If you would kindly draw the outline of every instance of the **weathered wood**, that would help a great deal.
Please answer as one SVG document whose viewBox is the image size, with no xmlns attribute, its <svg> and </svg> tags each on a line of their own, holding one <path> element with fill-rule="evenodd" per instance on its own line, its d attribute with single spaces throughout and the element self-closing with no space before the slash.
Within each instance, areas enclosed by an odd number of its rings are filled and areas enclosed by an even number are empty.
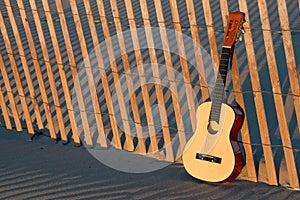
<svg viewBox="0 0 300 200">
<path fill-rule="evenodd" d="M 21 131 L 22 129 L 21 123 L 19 117 L 18 111 L 16 107 L 16 104 L 13 93 L 10 83 L 6 68 L 5 69 L 5 65 L 2 54 L 0 54 L 0 69 L 5 86 L 5 88 L 9 101 L 11 110 L 14 120 L 16 128 L 17 131 Z M 0 13 L 0 20 L 3 19 L 1 10 Z"/>
<path fill-rule="evenodd" d="M 38 82 L 41 95 L 43 103 L 45 113 L 47 121 L 47 125 L 52 139 L 56 139 L 56 134 L 54 125 L 52 117 L 48 99 L 47 94 L 45 87 L 44 80 L 42 75 L 37 53 L 33 39 L 33 38 L 27 17 L 27 16 L 26 12 L 24 8 L 23 1 L 21 0 L 17 0 L 18 7 L 20 8 L 20 13 L 22 21 L 25 31 L 31 55 L 33 62 L 36 75 Z M 11 3 L 8 0 L 7 3 Z M 6 4 L 9 5 L 11 4 Z"/>
<path fill-rule="evenodd" d="M 55 81 L 53 73 L 51 64 L 50 63 L 49 53 L 48 52 L 43 30 L 39 16 L 36 5 L 35 0 L 30 0 L 30 5 L 31 7 L 34 20 L 42 51 L 49 81 L 50 87 L 52 94 L 53 99 L 56 112 L 56 117 L 57 115 L 59 129 L 62 140 L 67 141 L 67 137 L 64 124 L 64 120 L 63 118 L 59 100 Z"/>
<path fill-rule="evenodd" d="M 126 49 L 126 45 L 122 33 L 123 32 L 119 14 L 118 8 L 115 1 L 112 1 L 111 3 L 113 11 L 114 20 L 116 31 L 118 35 L 118 39 L 120 50 L 122 53 L 121 58 L 123 63 L 126 80 L 128 89 L 128 93 L 130 94 L 130 100 L 132 108 L 135 125 L 136 129 L 136 133 L 138 138 L 138 143 L 135 151 L 141 154 L 146 154 L 146 149 L 142 129 L 138 106 L 134 89 L 134 84 L 132 80 L 131 74 L 129 74 L 130 70 L 130 66 Z M 121 108 L 121 114 L 123 121 L 123 125 L 125 122 L 125 128 L 126 140 L 132 140 L 132 135 L 128 135 L 133 131 L 127 132 L 126 133 L 126 129 L 128 129 L 128 117 L 126 113 L 126 109 L 124 103 L 122 99 L 120 99 L 122 103 Z M 108 28 L 106 18 L 102 18 L 103 22 L 104 29 L 106 30 L 105 33 L 106 40 L 111 37 Z M 103 9 L 103 3 L 99 1 L 100 11 L 103 15 L 101 16 L 107 16 Z M 113 63 L 112 68 L 113 71 L 117 71 L 117 67 L 115 63 Z M 115 80 L 118 81 L 119 77 L 115 76 Z M 118 88 L 117 94 L 121 92 Z M 120 98 L 124 98 L 122 94 L 121 94 Z M 120 87 L 119 83 L 116 87 Z M 114 57 L 116 57 L 112 55 Z"/>
<path fill-rule="evenodd" d="M 239 0 L 240 11 L 245 13 L 246 17 L 245 17 L 247 22 L 244 26 L 246 30 L 244 34 L 246 48 L 246 52 L 247 56 L 250 75 L 253 90 L 254 100 L 257 112 L 257 118 L 259 123 L 259 127 L 261 139 L 263 146 L 263 150 L 266 164 L 268 180 L 268 183 L 272 185 L 278 185 L 277 177 L 274 162 L 271 146 L 268 127 L 262 95 L 261 90 L 259 77 L 258 73 L 256 60 L 251 30 L 250 29 L 250 24 L 247 3 L 245 0 Z"/>
<path fill-rule="evenodd" d="M 89 25 L 91 33 L 94 46 L 94 48 L 99 48 L 99 42 L 97 33 L 94 20 L 92 11 L 89 0 L 84 0 L 84 3 L 88 20 Z M 106 75 L 105 70 L 100 68 L 100 73 L 103 74 L 102 80 L 102 84 L 104 89 L 105 96 L 107 100 L 107 102 L 112 102 L 111 97 L 110 90 L 109 92 L 109 87 Z M 114 108 L 113 108 L 111 103 L 107 104 L 107 106 L 109 111 L 111 123 L 111 125 L 115 127 L 112 128 L 114 135 L 118 136 L 118 130 L 116 121 L 114 113 Z M 107 147 L 107 145 L 104 126 L 102 122 L 102 124 L 98 123 L 100 126 L 98 127 L 99 131 L 99 136 L 97 142 L 101 144 L 101 146 L 106 147 Z M 102 53 L 101 53 L 100 49 L 99 49 L 95 51 L 97 59 L 98 65 L 101 68 L 104 66 L 103 61 Z"/>
<path fill-rule="evenodd" d="M 208 34 L 208 40 L 210 45 L 210 49 L 213 66 L 214 67 L 215 77 L 217 77 L 218 70 L 219 64 L 218 46 L 217 45 L 215 33 L 214 29 L 214 25 L 211 11 L 210 2 L 211 1 L 206 0 L 202 0 L 203 9 L 204 13 L 205 20 Z"/>
<path fill-rule="evenodd" d="M 95 114 L 97 126 L 99 132 L 99 136 L 105 133 L 101 132 L 101 126 L 103 130 L 103 121 L 101 113 L 100 106 L 97 93 L 96 90 L 95 83 L 91 66 L 89 59 L 86 59 L 88 56 L 88 52 L 86 43 L 80 18 L 75 0 L 71 0 L 70 3 L 71 8 L 73 15 L 74 21 L 75 23 L 82 54 L 83 59 L 85 59 L 85 62 L 84 61 L 86 73 L 91 96 L 92 98 L 92 102 Z M 92 142 L 91 134 L 84 133 L 87 145 L 93 145 L 93 140 Z M 119 140 L 116 144 L 116 148 L 121 148 L 121 144 Z"/>
<path fill-rule="evenodd" d="M 25 120 L 27 127 L 28 133 L 30 134 L 34 134 L 34 130 L 33 125 L 31 121 L 31 118 L 24 91 L 20 77 L 18 69 L 14 55 L 9 37 L 4 21 L 2 14 L 1 12 L 0 14 L 0 27 L 6 48 L 10 62 L 14 77 L 18 93 L 21 103 L 22 108 L 24 115 Z M 20 123 L 18 129 L 22 131 L 21 125 Z M 0 67 L 5 68 L 5 65 Z M 12 90 L 10 89 L 9 88 L 8 92 Z M 5 81 L 9 82 L 9 79 Z M 5 69 L 5 73 L 6 73 L 6 69 Z"/>
<path fill-rule="evenodd" d="M 205 71 L 201 46 L 200 43 L 200 37 L 198 32 L 199 30 L 199 28 L 197 24 L 196 16 L 195 12 L 194 5 L 193 1 L 187 0 L 186 1 L 187 8 L 192 38 L 195 44 L 194 47 L 195 58 L 199 75 L 199 79 L 202 95 L 202 101 L 204 101 L 208 99 L 209 97 L 209 93 L 208 86 L 206 80 Z"/>
<path fill-rule="evenodd" d="M 82 93 L 80 84 L 77 79 L 78 79 L 78 73 L 75 59 L 73 49 L 71 43 L 70 36 L 67 25 L 63 8 L 61 0 L 56 0 L 56 4 L 57 10 L 59 13 L 59 17 L 65 44 L 66 46 L 68 57 L 69 63 L 71 67 L 71 72 L 74 82 L 74 88 L 76 95 L 79 107 L 79 110 L 82 122 L 83 130 L 85 134 L 90 135 L 90 131 L 89 126 L 87 115 L 85 107 Z M 80 144 L 80 140 L 78 135 L 73 134 L 73 139 L 75 143 Z"/>
<path fill-rule="evenodd" d="M 286 61 L 290 83 L 292 94 L 294 95 L 293 97 L 295 108 L 296 118 L 298 123 L 298 127 L 300 124 L 300 100 L 298 96 L 300 93 L 299 78 L 298 76 L 296 63 L 294 50 L 293 47 L 292 39 L 289 22 L 288 13 L 286 5 L 286 1 L 278 0 L 278 9 L 281 27 L 282 29 L 282 38 L 286 57 Z"/>
<path fill-rule="evenodd" d="M 252 149 L 250 137 L 248 126 L 247 117 L 245 106 L 240 79 L 238 62 L 236 52 L 235 50 L 232 60 L 232 69 L 231 67 L 232 75 L 232 80 L 236 101 L 241 107 L 245 113 L 243 126 L 242 126 L 241 130 L 242 140 L 244 143 L 243 145 L 245 150 L 246 158 L 246 164 L 248 177 L 247 177 L 249 181 L 257 182 L 257 173 L 256 173 L 254 161 Z M 229 15 L 227 0 L 220 0 L 220 5 L 223 23 L 225 27 L 227 23 L 227 19 Z"/>
<path fill-rule="evenodd" d="M 166 151 L 166 158 L 165 160 L 169 161 L 173 161 L 174 159 L 173 151 L 172 146 L 170 135 L 169 125 L 168 121 L 166 108 L 163 91 L 162 90 L 162 86 L 160 78 L 160 73 L 159 71 L 157 57 L 156 52 L 154 46 L 154 42 L 152 33 L 151 28 L 151 24 L 149 20 L 149 16 L 147 3 L 146 0 L 140 0 L 140 5 L 142 9 L 142 16 L 144 20 L 144 26 L 147 30 L 145 31 L 147 43 L 149 47 L 149 52 L 150 60 L 152 67 L 152 71 L 154 80 L 157 99 L 158 104 L 160 107 L 160 118 L 162 126 L 162 130 L 163 134 L 165 151 Z"/>
<path fill-rule="evenodd" d="M 171 94 L 174 110 L 176 123 L 178 131 L 179 138 L 181 142 L 181 143 L 185 143 L 185 137 L 184 135 L 185 131 L 180 104 L 178 96 L 178 92 L 177 87 L 175 80 L 175 76 L 173 66 L 172 60 L 168 38 L 166 26 L 164 21 L 165 21 L 162 8 L 161 2 L 160 0 L 156 0 L 154 1 L 157 17 L 157 19 L 160 23 L 159 22 L 161 41 L 162 39 L 162 45 L 164 52 L 164 56 L 167 69 L 168 77 L 170 85 Z M 177 157 L 173 158 L 177 160 Z"/>
<path fill-rule="evenodd" d="M 14 15 L 11 7 L 7 6 L 6 8 L 7 8 L 8 15 L 13 32 L 18 49 L 25 76 L 27 82 L 30 98 L 32 102 L 35 116 L 37 124 L 39 129 L 43 129 L 44 127 L 42 120 L 41 114 L 40 113 L 39 106 L 37 101 L 35 92 L 30 72 L 26 58 L 22 42 L 19 32 Z M 9 0 L 5 0 L 5 3 L 9 5 Z"/>
<path fill-rule="evenodd" d="M 196 128 L 196 111 L 195 104 L 193 96 L 193 90 L 191 85 L 191 81 L 189 71 L 188 63 L 186 59 L 186 52 L 182 35 L 181 36 L 182 31 L 181 27 L 179 14 L 178 12 L 178 8 L 176 0 L 170 0 L 170 5 L 174 27 L 174 30 L 180 34 L 176 34 L 176 40 L 178 48 L 178 52 L 180 56 L 180 62 L 182 70 L 182 74 L 184 78 L 185 82 L 184 85 L 185 85 L 188 108 L 189 108 L 191 122 L 193 132 Z M 180 146 L 178 152 L 182 152 L 186 143 L 186 139 L 183 135 L 180 139 Z"/>
<path fill-rule="evenodd" d="M 281 94 L 279 76 L 278 78 L 277 68 L 271 34 L 269 31 L 264 31 L 264 38 L 266 49 L 270 51 L 266 53 L 270 68 L 275 67 L 269 70 L 271 77 L 274 95 L 276 109 L 278 117 L 281 121 L 278 123 L 280 130 L 281 136 L 287 167 L 290 183 L 291 187 L 295 188 L 299 188 L 299 183 L 297 171 L 289 131 L 284 110 L 283 102 L 281 96 L 275 94 L 277 93 Z M 282 27 L 282 37 L 286 56 L 286 60 L 292 93 L 295 95 L 300 95 L 299 81 L 292 40 L 287 9 L 285 1 L 278 0 L 278 9 L 281 27 Z M 265 13 L 267 13 L 267 8 L 265 0 L 260 0 L 258 5 L 262 7 L 260 11 L 262 20 L 263 29 L 270 29 L 268 17 Z M 299 127 L 300 123 L 300 101 L 299 97 L 295 96 L 293 98 L 294 102 L 297 121 Z M 272 80 L 273 75 L 275 80 Z"/>
<path fill-rule="evenodd" d="M 6 105 L 2 87 L 0 85 L 0 106 L 4 120 L 6 128 L 7 129 L 12 130 L 12 127 L 9 114 L 8 109 Z M 2 60 L 2 53 L 0 56 Z M 0 65 L 2 64 L 0 61 Z M 1 72 L 1 68 L 0 70 Z"/>
<path fill-rule="evenodd" d="M 119 84 L 120 84 L 120 78 L 118 74 L 118 67 L 116 61 L 117 57 L 116 59 L 113 49 L 112 42 L 110 38 L 111 37 L 108 26 L 107 25 L 107 21 L 105 21 L 105 24 L 103 24 L 104 35 L 108 49 L 108 55 L 110 60 L 110 64 L 113 72 L 113 76 L 116 92 L 117 97 L 119 104 L 120 111 L 123 125 L 124 132 L 126 137 L 125 146 L 126 149 L 131 151 L 135 150 L 132 142 L 132 135 L 128 121 L 129 121 L 128 118 L 125 105 L 123 92 L 122 89 Z M 115 22 L 118 21 L 119 16 L 117 4 L 114 0 L 110 1 L 110 2 L 112 9 L 112 13 L 114 18 L 117 31 L 117 33 L 121 33 L 120 29 L 122 25 Z M 121 52 L 123 52 L 123 56 L 122 58 L 124 61 L 124 49 L 126 47 L 121 45 L 125 45 L 122 37 L 121 34 L 118 38 L 118 39 L 120 43 Z M 105 11 L 102 8 L 102 13 L 103 11 L 106 17 Z M 102 4 L 103 6 L 103 2 L 101 2 Z"/>
<path fill-rule="evenodd" d="M 151 110 L 151 106 L 150 102 L 148 89 L 147 87 L 145 75 L 143 67 L 143 59 L 142 54 L 140 48 L 139 38 L 136 29 L 136 24 L 134 18 L 134 14 L 132 8 L 132 4 L 130 0 L 125 0 L 125 5 L 127 13 L 127 15 L 129 19 L 129 25 L 131 30 L 131 34 L 135 51 L 136 64 L 138 68 L 138 72 L 141 85 L 142 95 L 144 103 L 146 114 L 147 121 L 150 135 L 150 142 L 151 140 L 150 146 L 148 152 L 157 152 L 158 150 L 158 145 L 156 135 L 156 131 L 154 125 L 153 115 Z"/>
<path fill-rule="evenodd" d="M 48 0 L 42 0 L 43 5 L 45 12 L 47 22 L 52 41 L 53 46 L 55 54 L 61 81 L 62 86 L 66 102 L 67 110 L 70 121 L 73 136 L 74 135 L 78 135 L 78 132 L 75 118 L 70 93 L 68 86 L 66 75 L 65 73 L 62 59 L 58 42 L 51 14 L 50 9 L 48 4 Z M 67 138 L 63 138 L 63 140 L 67 140 Z M 79 140 L 77 140 L 76 143 L 79 143 Z"/>
</svg>

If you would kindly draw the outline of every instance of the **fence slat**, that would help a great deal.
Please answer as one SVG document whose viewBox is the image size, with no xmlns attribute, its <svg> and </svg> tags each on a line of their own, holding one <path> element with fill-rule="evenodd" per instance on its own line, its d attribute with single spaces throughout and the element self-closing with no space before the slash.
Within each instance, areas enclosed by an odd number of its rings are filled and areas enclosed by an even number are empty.
<svg viewBox="0 0 300 200">
<path fill-rule="evenodd" d="M 100 51 L 96 51 L 96 55 L 98 63 L 98 64 L 102 69 L 100 69 L 102 76 L 102 83 L 104 90 L 105 97 L 108 103 L 108 110 L 111 116 L 112 126 L 114 126 L 113 129 L 114 135 L 119 138 L 118 127 L 114 113 L 115 113 L 114 109 L 112 105 L 112 98 L 109 90 L 109 86 L 105 70 L 103 68 L 104 66 L 102 53 Z M 126 112 L 125 105 L 123 99 L 123 95 L 121 96 L 118 95 L 118 99 L 121 104 L 121 116 L 123 120 L 124 128 L 126 136 L 126 141 L 125 146 L 124 148 L 128 150 L 133 151 L 134 147 L 132 141 L 130 128 L 128 122 L 128 115 L 127 117 Z M 88 16 L 91 32 L 95 48 L 99 45 L 98 37 L 92 14 L 92 12 L 90 4 L 88 0 L 84 0 L 84 2 Z M 114 67 L 113 72 L 117 68 L 114 64 L 113 69 Z M 118 90 L 117 93 L 118 94 L 122 91 Z M 118 81 L 119 77 L 114 81 Z"/>
<path fill-rule="evenodd" d="M 78 135 L 78 132 L 75 118 L 71 99 L 66 76 L 64 69 L 63 63 L 57 38 L 56 34 L 55 29 L 47 0 L 42 1 L 45 12 L 47 22 L 51 37 L 54 50 L 58 67 L 61 82 L 66 102 L 67 109 L 69 118 L 70 118 L 70 122 L 73 136 L 74 135 Z M 76 143 L 80 143 L 77 139 Z M 66 138 L 62 138 L 66 140 L 68 139 Z"/>
<path fill-rule="evenodd" d="M 164 141 L 164 146 L 166 149 L 166 160 L 169 161 L 173 161 L 174 159 L 173 151 L 171 143 L 170 133 L 168 120 L 167 117 L 166 104 L 165 106 L 164 95 L 162 89 L 159 69 L 157 63 L 158 63 L 156 54 L 155 49 L 150 47 L 154 47 L 154 42 L 152 32 L 153 31 L 149 30 L 151 28 L 151 24 L 149 18 L 148 8 L 146 0 L 140 0 L 140 3 L 142 14 L 143 19 L 144 23 L 144 27 L 149 29 L 145 31 L 147 43 L 150 48 L 149 47 L 149 52 L 150 60 L 152 67 L 152 71 L 154 79 L 156 93 L 158 105 L 160 106 L 160 119 L 162 124 L 162 128 Z"/>
<path fill-rule="evenodd" d="M 249 181 L 257 182 L 257 175 L 255 167 L 252 149 L 249 131 L 248 127 L 247 116 L 245 106 L 240 79 L 238 62 L 236 52 L 235 50 L 233 56 L 231 72 L 232 72 L 232 80 L 236 101 L 241 107 L 244 111 L 245 113 L 243 125 L 241 129 L 242 140 L 244 144 L 243 145 L 245 150 L 246 158 L 246 164 L 248 177 L 247 177 Z M 223 23 L 225 27 L 227 23 L 227 19 L 229 15 L 227 0 L 220 0 L 220 5 Z"/>
<path fill-rule="evenodd" d="M 40 65 L 38 59 L 37 52 L 34 43 L 31 31 L 28 20 L 27 21 L 27 16 L 22 0 L 17 0 L 17 2 L 19 9 L 23 25 L 24 26 L 27 39 L 33 62 L 36 75 L 38 82 L 43 103 L 44 107 L 44 109 L 47 121 L 47 125 L 52 139 L 56 139 L 56 134 L 50 109 L 49 102 L 48 100 L 44 82 L 41 71 Z M 7 1 L 6 5 L 10 6 L 10 1 Z"/>
<path fill-rule="evenodd" d="M 89 0 L 83 0 L 86 11 L 87 16 L 90 29 L 94 46 L 94 48 L 97 48 L 99 44 L 98 37 L 96 29 L 93 15 Z M 105 70 L 100 69 L 100 73 L 104 75 L 103 79 L 102 80 L 102 84 L 104 89 L 104 93 L 107 100 L 107 102 L 112 102 L 110 93 L 109 92 L 109 87 L 107 82 L 107 78 L 105 72 Z M 114 121 L 110 124 L 115 127 L 112 128 L 113 133 L 118 133 L 118 130 L 114 115 L 114 110 L 110 103 L 107 104 L 110 116 L 111 121 Z M 100 131 L 100 135 L 98 139 L 98 143 L 99 143 L 103 146 L 107 146 L 104 125 L 102 124 L 98 124 L 102 127 L 97 127 Z M 98 65 L 100 68 L 104 67 L 102 54 L 100 50 L 96 50 L 95 52 L 96 54 Z M 117 135 L 119 134 L 114 134 Z"/>
<path fill-rule="evenodd" d="M 7 51 L 11 66 L 13 72 L 16 85 L 18 92 L 19 97 L 21 102 L 22 109 L 24 114 L 25 121 L 27 126 L 28 133 L 32 135 L 34 132 L 33 126 L 31 120 L 30 114 L 25 95 L 22 84 L 14 55 L 11 44 L 6 27 L 5 26 L 4 20 L 1 12 L 0 15 L 0 27 L 3 37 Z M 19 128 L 19 130 L 23 130 L 20 127 Z M 18 125 L 18 126 L 22 126 L 20 125 L 22 124 Z M 2 67 L 5 68 L 5 66 Z"/>
<path fill-rule="evenodd" d="M 41 116 L 38 103 L 37 101 L 35 92 L 33 84 L 31 77 L 29 67 L 28 69 L 28 64 L 26 59 L 24 50 L 21 38 L 19 32 L 14 15 L 11 7 L 8 6 L 7 9 L 8 15 L 11 25 L 15 39 L 18 49 L 21 61 L 26 79 L 30 96 L 33 106 L 36 119 L 37 123 L 39 129 L 43 129 L 44 127 Z M 9 4 L 9 0 L 5 0 L 5 2 Z"/>
<path fill-rule="evenodd" d="M 20 123 L 20 121 L 18 112 L 16 107 L 16 103 L 14 98 L 13 93 L 8 76 L 5 66 L 5 65 L 2 54 L 1 52 L 0 57 L 0 69 L 3 79 L 5 86 L 5 87 L 9 101 L 11 110 L 14 120 L 17 132 L 18 131 L 22 131 L 21 121 Z M 2 17 L 2 12 L 0 10 L 0 21 Z"/>
<path fill-rule="evenodd" d="M 34 20 L 41 47 L 45 65 L 47 70 L 47 73 L 49 81 L 55 108 L 58 121 L 59 130 L 61 135 L 62 140 L 67 141 L 67 137 L 65 129 L 64 122 L 60 105 L 58 94 L 54 77 L 51 64 L 50 63 L 49 53 L 48 52 L 43 30 L 39 16 L 36 5 L 35 0 L 30 0 L 30 5 L 31 7 Z"/>
<path fill-rule="evenodd" d="M 197 45 L 194 45 L 194 49 L 195 57 L 196 62 L 199 75 L 199 79 L 202 95 L 202 101 L 204 101 L 208 99 L 209 97 L 209 92 L 208 87 L 205 76 L 205 71 L 202 53 L 202 49 L 197 47 L 201 47 L 200 42 L 200 37 L 198 32 L 199 30 L 196 18 L 195 10 L 193 1 L 187 0 L 186 1 L 187 8 L 192 38 L 195 44 Z"/>
<path fill-rule="evenodd" d="M 1 86 L 0 87 L 0 106 L 4 120 L 6 128 L 7 129 L 12 130 L 12 126 L 10 120 L 9 113 L 6 105 L 5 100 L 3 93 L 3 90 Z M 1 58 L 3 56 L 1 55 L 0 55 Z M 2 64 L 0 61 L 0 65 Z"/>
<path fill-rule="evenodd" d="M 296 118 L 297 118 L 298 126 L 300 125 L 300 98 L 296 96 L 300 94 L 299 78 L 298 76 L 296 63 L 294 50 L 293 46 L 292 39 L 289 22 L 288 13 L 286 5 L 286 1 L 278 0 L 278 9 L 281 27 L 282 29 L 282 37 L 286 59 L 287 67 L 290 81 L 291 91 L 292 91 L 295 108 Z"/>
<path fill-rule="evenodd" d="M 118 67 L 116 61 L 117 58 L 115 56 L 113 50 L 112 42 L 110 38 L 110 34 L 109 29 L 107 25 L 107 21 L 104 22 L 106 23 L 102 25 L 104 32 L 104 37 L 106 40 L 108 48 L 108 55 L 110 60 L 111 68 L 112 69 L 114 82 L 116 89 L 117 98 L 119 103 L 121 116 L 125 134 L 126 138 L 125 143 L 125 148 L 132 151 L 134 150 L 134 147 L 132 141 L 132 136 L 130 128 L 128 121 L 128 118 L 125 105 L 123 92 L 122 89 L 119 84 L 120 84 L 120 79 L 118 73 Z M 110 1 L 110 2 L 112 9 L 112 13 L 115 21 L 117 32 L 118 34 L 121 31 L 117 31 L 121 28 L 116 24 L 116 18 L 118 18 L 119 17 L 117 5 L 115 1 Z M 126 48 L 124 47 L 125 46 L 121 47 L 121 53 L 122 51 L 123 53 L 122 48 Z M 121 37 L 122 36 L 118 37 L 119 41 L 120 42 Z M 119 46 L 123 45 L 125 45 L 120 43 Z M 106 13 L 104 12 L 106 11 L 102 10 L 100 11 Z M 123 58 L 124 60 L 124 54 L 123 56 L 122 60 Z M 102 4 L 103 6 L 103 2 L 101 2 Z"/>
<path fill-rule="evenodd" d="M 167 72 L 170 85 L 171 92 L 171 96 L 173 104 L 175 116 L 176 123 L 178 131 L 177 135 L 178 133 L 180 139 L 180 143 L 184 143 L 185 141 L 185 137 L 181 135 L 185 134 L 185 129 L 182 117 L 182 114 L 180 104 L 178 97 L 178 92 L 176 83 L 175 78 L 171 54 L 170 52 L 170 48 L 168 40 L 167 32 L 161 3 L 161 0 L 155 0 L 154 2 L 157 16 L 157 20 L 161 23 L 158 24 L 160 28 L 160 34 L 162 42 L 162 46 L 164 50 L 164 56 L 167 69 Z M 177 157 L 174 158 L 177 159 Z"/>
<path fill-rule="evenodd" d="M 89 122 L 88 124 L 87 114 L 85 111 L 85 107 L 82 93 L 80 84 L 77 80 L 78 71 L 77 70 L 76 63 L 73 50 L 67 25 L 63 8 L 61 0 L 56 0 L 56 4 L 57 10 L 59 14 L 60 23 L 62 28 L 62 31 L 69 61 L 69 63 L 71 67 L 71 72 L 74 82 L 74 88 L 76 95 L 79 107 L 79 110 L 82 122 L 83 130 L 85 134 L 90 135 Z M 79 135 L 73 134 L 73 139 L 75 143 L 80 144 L 80 142 Z"/>
<path fill-rule="evenodd" d="M 139 39 L 136 29 L 136 24 L 134 18 L 134 14 L 132 8 L 132 4 L 130 0 L 125 0 L 125 5 L 127 13 L 129 24 L 131 30 L 131 34 L 135 51 L 136 64 L 138 67 L 138 72 L 140 80 L 142 93 L 146 115 L 150 136 L 150 146 L 148 151 L 151 152 L 157 152 L 158 150 L 158 144 L 156 136 L 156 131 L 154 125 L 153 114 L 152 114 L 150 101 L 148 89 L 147 87 L 145 75 L 143 67 L 143 59 L 142 54 L 140 50 L 140 46 Z"/>
<path fill-rule="evenodd" d="M 115 8 L 113 13 L 115 26 L 116 27 L 116 31 L 118 35 L 118 39 L 119 43 L 120 51 L 123 52 L 121 58 L 123 63 L 126 80 L 128 88 L 128 92 L 130 95 L 130 101 L 131 103 L 134 120 L 136 127 L 136 131 L 138 139 L 138 143 L 136 148 L 135 151 L 142 154 L 146 154 L 146 150 L 145 143 L 143 136 L 140 116 L 137 102 L 133 84 L 132 78 L 130 74 L 128 74 L 130 70 L 130 65 L 128 60 L 128 56 L 126 52 L 126 47 L 123 35 L 122 34 L 122 29 L 121 22 L 120 22 L 118 9 L 114 4 L 116 2 L 112 2 L 114 6 Z M 110 34 L 108 28 L 106 18 L 102 17 L 103 23 L 104 21 L 103 26 L 105 26 L 105 36 L 107 39 L 110 38 Z M 128 117 L 126 114 L 125 110 L 121 114 L 123 119 L 125 123 L 127 123 Z M 101 5 L 100 6 L 101 2 L 99 2 L 99 7 L 100 13 L 105 14 L 100 16 L 106 16 L 106 14 L 103 9 L 103 4 Z M 115 62 L 112 66 L 113 71 L 117 70 L 116 67 Z M 127 135 L 126 139 L 129 140 L 132 138 L 128 136 Z M 94 38 L 97 38 L 96 34 Z M 124 106 L 125 108 L 125 105 L 121 105 L 119 106 Z M 119 87 L 119 83 L 118 86 L 116 87 Z"/>
<path fill-rule="evenodd" d="M 246 30 L 244 34 L 246 50 L 251 81 L 254 92 L 254 100 L 257 112 L 256 111 L 258 120 L 261 139 L 263 146 L 263 150 L 266 164 L 268 179 L 268 183 L 272 185 L 278 185 L 277 177 L 274 162 L 271 146 L 268 128 L 263 101 L 261 90 L 259 77 L 258 73 L 257 66 L 252 37 L 252 34 L 250 28 L 249 14 L 248 13 L 247 2 L 243 0 L 239 0 L 239 5 L 241 12 L 245 13 L 247 22 L 244 26 Z"/>
<path fill-rule="evenodd" d="M 176 34 L 176 40 L 178 48 L 178 52 L 180 56 L 180 62 L 182 70 L 182 74 L 185 80 L 184 84 L 186 89 L 187 102 L 190 114 L 190 116 L 193 132 L 196 128 L 196 112 L 195 103 L 193 97 L 191 82 L 188 65 L 186 58 L 186 53 L 183 38 L 181 34 L 182 32 L 178 10 L 178 8 L 176 0 L 170 0 L 170 6 L 174 28 L 175 31 L 180 33 L 180 34 Z M 183 134 L 180 138 L 180 146 L 178 152 L 182 152 L 186 143 L 186 139 L 184 135 Z"/>
<path fill-rule="evenodd" d="M 215 74 L 215 77 L 217 77 L 218 70 L 219 64 L 218 46 L 217 45 L 215 33 L 214 29 L 214 25 L 211 11 L 210 2 L 211 1 L 206 0 L 202 0 L 204 15 L 207 29 L 208 35 L 208 39 L 210 46 L 211 56 Z"/>
<path fill-rule="evenodd" d="M 71 9 L 73 14 L 74 22 L 76 26 L 76 29 L 80 45 L 82 55 L 83 59 L 85 59 L 85 69 L 89 87 L 90 89 L 90 93 L 92 98 L 92 102 L 95 114 L 96 120 L 96 124 L 98 129 L 99 135 L 100 136 L 105 133 L 101 132 L 101 128 L 103 131 L 103 121 L 101 113 L 100 106 L 97 93 L 96 90 L 95 83 L 89 59 L 86 59 L 88 56 L 88 51 L 86 43 L 80 18 L 78 11 L 77 5 L 75 0 L 71 0 L 70 3 Z M 90 134 L 84 133 L 86 138 L 86 143 L 89 145 L 93 145 L 93 142 Z M 117 148 L 121 148 L 121 144 L 119 140 L 120 139 L 117 139 L 115 144 Z M 115 138 L 114 136 L 113 139 Z"/>
<path fill-rule="evenodd" d="M 278 0 L 278 9 L 281 27 L 282 27 L 282 37 L 284 46 L 284 50 L 286 55 L 286 60 L 292 93 L 295 95 L 300 95 L 299 80 L 297 72 L 297 68 L 296 64 L 291 35 L 286 2 L 281 0 Z M 292 146 L 286 121 L 282 99 L 278 94 L 281 103 L 276 106 L 280 106 L 280 110 L 277 110 L 278 116 L 281 116 L 281 121 L 279 124 L 281 136 L 283 146 L 285 146 L 284 149 L 285 156 L 291 187 L 299 188 L 299 184 Z M 293 96 L 297 121 L 299 127 L 300 121 L 300 100 L 298 96 Z M 269 64 L 277 67 L 275 57 L 273 51 L 266 55 L 268 59 L 272 59 L 272 63 Z M 278 89 L 273 87 L 273 92 L 277 92 L 281 93 L 280 87 L 280 83 L 278 77 L 275 77 L 278 79 L 274 81 L 275 85 L 279 87 Z M 273 49 L 273 45 L 270 38 L 269 41 L 264 38 L 266 42 L 270 42 L 270 49 Z M 266 15 L 264 22 L 267 23 L 266 28 L 270 28 L 269 22 L 266 22 L 268 19 Z M 264 10 L 262 14 L 266 12 L 267 9 L 264 1 Z M 271 38 L 271 33 L 264 31 L 264 34 L 268 34 Z M 275 70 L 270 70 L 270 76 L 274 73 Z"/>
</svg>

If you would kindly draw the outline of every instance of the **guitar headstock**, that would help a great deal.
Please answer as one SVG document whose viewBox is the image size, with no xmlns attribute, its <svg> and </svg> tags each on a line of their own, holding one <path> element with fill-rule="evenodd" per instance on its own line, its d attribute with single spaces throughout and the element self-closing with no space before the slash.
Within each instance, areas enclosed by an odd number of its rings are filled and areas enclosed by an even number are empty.
<svg viewBox="0 0 300 200">
<path fill-rule="evenodd" d="M 243 25 L 246 21 L 245 20 L 245 14 L 241 12 L 231 12 L 229 15 L 228 21 L 227 23 L 226 30 L 224 36 L 223 46 L 231 48 L 235 43 L 239 37 L 240 32 L 243 32 Z"/>
</svg>

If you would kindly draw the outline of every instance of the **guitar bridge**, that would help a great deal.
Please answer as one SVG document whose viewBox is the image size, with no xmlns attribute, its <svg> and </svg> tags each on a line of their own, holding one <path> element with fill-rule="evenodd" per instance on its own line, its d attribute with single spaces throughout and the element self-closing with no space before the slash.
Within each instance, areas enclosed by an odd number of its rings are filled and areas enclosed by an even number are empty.
<svg viewBox="0 0 300 200">
<path fill-rule="evenodd" d="M 204 154 L 197 153 L 196 155 L 196 159 L 198 159 L 210 162 L 215 163 L 221 164 L 222 158 L 217 157 L 215 156 Z"/>
</svg>

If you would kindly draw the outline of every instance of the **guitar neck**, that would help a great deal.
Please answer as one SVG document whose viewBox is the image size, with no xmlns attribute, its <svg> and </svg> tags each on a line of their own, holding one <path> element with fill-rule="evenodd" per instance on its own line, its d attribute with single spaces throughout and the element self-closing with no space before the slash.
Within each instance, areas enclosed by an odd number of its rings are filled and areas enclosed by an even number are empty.
<svg viewBox="0 0 300 200">
<path fill-rule="evenodd" d="M 214 92 L 212 100 L 212 105 L 210 115 L 210 120 L 213 121 L 219 122 L 221 107 L 223 101 L 224 95 L 224 90 L 226 82 L 227 73 L 228 69 L 228 65 L 231 57 L 231 52 L 233 51 L 233 47 L 231 48 L 225 47 L 223 46 L 220 60 L 219 69 L 216 82 L 214 89 Z"/>
</svg>

